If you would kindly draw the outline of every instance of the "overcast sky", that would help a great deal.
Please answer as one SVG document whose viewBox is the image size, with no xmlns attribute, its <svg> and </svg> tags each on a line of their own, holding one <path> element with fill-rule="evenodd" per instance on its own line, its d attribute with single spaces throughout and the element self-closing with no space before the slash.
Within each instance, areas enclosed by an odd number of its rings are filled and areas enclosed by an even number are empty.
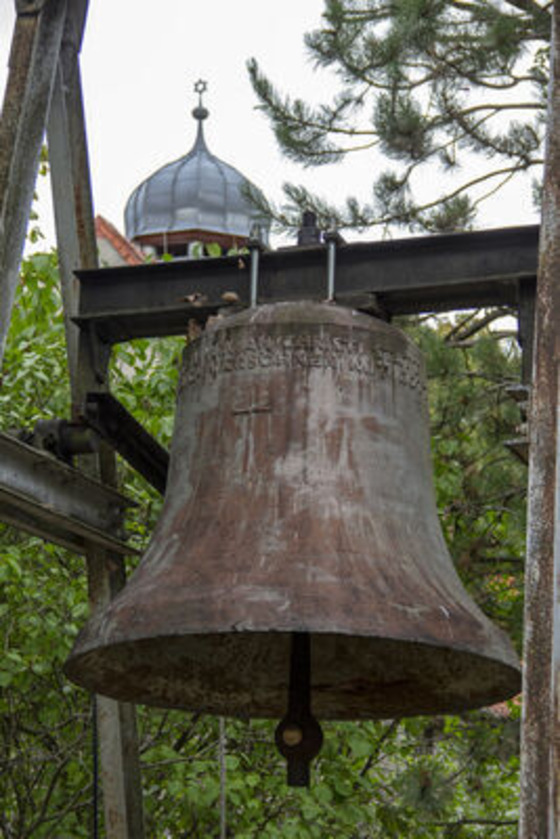
<svg viewBox="0 0 560 839">
<path fill-rule="evenodd" d="M 324 71 L 315 72 L 305 53 L 303 34 L 319 25 L 324 0 L 285 0 L 281 3 L 268 0 L 217 0 L 193 3 L 180 0 L 91 0 L 81 59 L 95 209 L 123 230 L 123 209 L 130 192 L 152 171 L 187 152 L 194 139 L 196 125 L 190 114 L 197 101 L 192 87 L 199 77 L 208 80 L 209 88 L 204 102 L 212 114 L 205 124 L 208 145 L 213 152 L 237 168 L 277 201 L 281 196 L 281 184 L 288 179 L 304 183 L 331 200 L 341 201 L 351 193 L 367 200 L 374 169 L 384 164 L 369 157 L 354 158 L 349 165 L 304 170 L 281 157 L 267 121 L 258 110 L 245 67 L 248 57 L 256 57 L 263 68 L 286 92 L 316 101 L 327 98 L 333 82 Z M 509 192 L 479 221 L 479 225 L 497 226 L 535 222 L 527 193 Z M 14 15 L 13 0 L 0 0 L 0 93 L 4 88 Z M 40 212 L 45 228 L 50 226 L 44 198 Z M 379 237 L 379 230 L 370 234 L 371 239 Z"/>
</svg>

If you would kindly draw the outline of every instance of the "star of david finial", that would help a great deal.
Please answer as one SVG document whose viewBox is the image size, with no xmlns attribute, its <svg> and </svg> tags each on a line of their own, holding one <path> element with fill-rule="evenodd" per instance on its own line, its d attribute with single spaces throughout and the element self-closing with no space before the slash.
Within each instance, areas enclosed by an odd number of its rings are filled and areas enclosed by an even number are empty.
<svg viewBox="0 0 560 839">
<path fill-rule="evenodd" d="M 204 94 L 208 88 L 208 82 L 202 79 L 200 79 L 195 83 L 194 88 L 195 91 L 199 96 L 200 105 L 201 104 L 203 92 Z"/>
<path fill-rule="evenodd" d="M 207 109 L 203 105 L 202 97 L 208 88 L 208 82 L 200 78 L 194 85 L 194 90 L 198 95 L 199 99 L 198 106 L 194 109 L 192 113 L 195 118 L 200 121 L 200 122 L 208 117 L 209 113 Z"/>
</svg>

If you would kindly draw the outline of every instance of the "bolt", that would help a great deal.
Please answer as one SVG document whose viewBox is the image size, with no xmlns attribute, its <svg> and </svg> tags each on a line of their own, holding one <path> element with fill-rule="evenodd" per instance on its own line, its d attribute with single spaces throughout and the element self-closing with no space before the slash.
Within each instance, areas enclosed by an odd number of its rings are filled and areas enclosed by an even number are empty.
<svg viewBox="0 0 560 839">
<path fill-rule="evenodd" d="M 303 733 L 302 729 L 298 726 L 293 724 L 287 726 L 282 733 L 282 738 L 285 744 L 290 747 L 294 747 L 298 745 L 302 742 L 303 738 Z"/>
</svg>

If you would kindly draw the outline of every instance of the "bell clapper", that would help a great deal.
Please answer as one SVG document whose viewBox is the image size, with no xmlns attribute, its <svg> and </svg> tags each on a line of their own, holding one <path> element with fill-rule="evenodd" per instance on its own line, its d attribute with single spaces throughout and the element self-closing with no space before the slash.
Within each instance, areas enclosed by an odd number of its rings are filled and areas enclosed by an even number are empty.
<svg viewBox="0 0 560 839">
<path fill-rule="evenodd" d="M 310 763 L 321 749 L 323 738 L 321 727 L 311 713 L 310 662 L 310 637 L 308 633 L 292 633 L 288 711 L 276 728 L 275 737 L 277 748 L 287 761 L 287 782 L 289 786 L 309 786 L 310 778 Z"/>
</svg>

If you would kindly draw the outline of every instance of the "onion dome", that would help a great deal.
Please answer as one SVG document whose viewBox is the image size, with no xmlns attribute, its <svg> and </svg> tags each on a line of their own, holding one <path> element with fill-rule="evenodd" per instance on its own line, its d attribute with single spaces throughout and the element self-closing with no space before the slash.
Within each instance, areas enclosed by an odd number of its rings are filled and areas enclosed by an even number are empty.
<svg viewBox="0 0 560 839">
<path fill-rule="evenodd" d="M 187 254 L 190 242 L 216 243 L 226 248 L 244 245 L 255 224 L 260 225 L 260 237 L 265 243 L 268 237 L 269 222 L 262 217 L 246 196 L 246 187 L 256 188 L 236 169 L 209 152 L 204 136 L 203 123 L 210 113 L 202 104 L 202 94 L 207 88 L 206 82 L 198 81 L 194 87 L 199 96 L 199 104 L 191 113 L 198 122 L 196 141 L 189 153 L 157 170 L 139 185 L 130 196 L 125 209 L 125 225 L 127 238 L 144 246 L 153 246 L 158 253 L 167 252 L 177 255 Z"/>
</svg>

